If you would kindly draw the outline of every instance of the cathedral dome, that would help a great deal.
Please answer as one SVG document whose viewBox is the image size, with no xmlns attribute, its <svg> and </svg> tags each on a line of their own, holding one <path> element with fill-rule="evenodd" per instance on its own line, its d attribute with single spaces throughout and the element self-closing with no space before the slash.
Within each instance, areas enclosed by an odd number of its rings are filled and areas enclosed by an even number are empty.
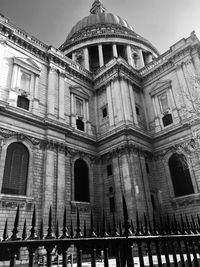
<svg viewBox="0 0 200 267">
<path fill-rule="evenodd" d="M 92 13 L 88 16 L 85 17 L 78 22 L 76 24 L 72 29 L 66 38 L 69 39 L 73 38 L 76 34 L 84 29 L 95 26 L 105 25 L 109 25 L 109 24 L 113 27 L 117 26 L 126 28 L 129 30 L 133 31 L 133 29 L 127 22 L 127 21 L 118 16 L 111 13 L 103 12 L 95 12 L 97 13 Z"/>
</svg>

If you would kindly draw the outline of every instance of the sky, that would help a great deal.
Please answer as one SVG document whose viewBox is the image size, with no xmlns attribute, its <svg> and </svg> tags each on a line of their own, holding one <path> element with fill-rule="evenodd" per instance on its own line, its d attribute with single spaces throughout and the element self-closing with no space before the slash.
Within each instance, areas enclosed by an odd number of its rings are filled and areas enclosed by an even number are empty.
<svg viewBox="0 0 200 267">
<path fill-rule="evenodd" d="M 200 38 L 200 0 L 102 0 L 108 12 L 118 15 L 124 19 L 132 26 L 136 32 L 148 40 L 157 48 L 160 53 L 167 51 L 174 43 L 183 38 L 187 38 L 194 29 L 198 38 Z M 9 18 L 11 22 L 48 45 L 51 45 L 57 48 L 64 42 L 70 30 L 79 20 L 88 15 L 91 7 L 94 0 L 0 0 L 0 13 Z"/>
</svg>

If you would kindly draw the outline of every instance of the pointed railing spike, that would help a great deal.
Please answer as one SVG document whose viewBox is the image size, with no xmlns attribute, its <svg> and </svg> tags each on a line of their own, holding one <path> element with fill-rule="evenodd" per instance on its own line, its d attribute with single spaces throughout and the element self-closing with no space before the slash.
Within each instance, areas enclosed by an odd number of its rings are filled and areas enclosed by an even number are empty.
<svg viewBox="0 0 200 267">
<path fill-rule="evenodd" d="M 172 231 L 171 223 L 168 212 L 167 214 L 167 233 L 169 234 L 173 234 Z"/>
<path fill-rule="evenodd" d="M 26 219 L 25 219 L 23 227 L 22 238 L 22 240 L 25 240 L 27 237 L 27 230 L 26 223 Z"/>
<path fill-rule="evenodd" d="M 6 241 L 8 238 L 7 227 L 8 221 L 6 218 L 6 220 L 3 233 L 3 241 Z"/>
<path fill-rule="evenodd" d="M 113 211 L 113 232 L 112 236 L 114 237 L 118 237 L 119 235 L 118 231 L 117 230 L 116 222 L 115 218 L 115 214 Z"/>
<path fill-rule="evenodd" d="M 167 234 L 166 233 L 164 227 L 163 220 L 161 215 L 161 213 L 159 217 L 160 221 L 160 225 L 159 229 L 161 229 L 159 231 L 161 235 Z"/>
<path fill-rule="evenodd" d="M 103 215 L 102 228 L 102 237 L 108 237 L 108 233 L 106 231 L 106 222 L 104 208 L 103 211 Z"/>
<path fill-rule="evenodd" d="M 187 234 L 184 220 L 182 214 L 181 215 L 181 233 L 183 234 Z"/>
<path fill-rule="evenodd" d="M 80 226 L 80 219 L 79 210 L 77 207 L 77 224 L 76 233 L 75 237 L 78 238 L 84 237 L 83 236 Z"/>
<path fill-rule="evenodd" d="M 100 231 L 99 222 L 97 222 L 97 229 L 96 227 L 97 231 L 96 230 L 97 233 L 97 237 L 100 237 Z"/>
<path fill-rule="evenodd" d="M 84 219 L 84 238 L 88 237 L 87 236 L 87 230 L 86 221 Z"/>
<path fill-rule="evenodd" d="M 16 234 L 20 231 L 18 231 L 19 221 L 19 205 L 18 205 L 15 218 L 14 227 L 12 231 L 13 234 L 12 235 L 10 239 L 10 240 L 14 241 L 15 240 L 20 240 L 20 237 Z"/>
<path fill-rule="evenodd" d="M 173 222 L 174 226 L 174 232 L 176 235 L 180 234 L 180 228 L 179 228 L 177 220 L 175 214 L 173 214 L 173 220 L 174 224 Z"/>
<path fill-rule="evenodd" d="M 191 215 L 192 226 L 192 230 L 194 234 L 199 234 L 197 229 L 195 221 L 193 215 Z"/>
<path fill-rule="evenodd" d="M 69 237 L 66 221 L 66 208 L 65 206 L 64 212 L 63 223 L 62 234 L 60 238 L 62 239 L 66 238 L 70 238 Z"/>
<path fill-rule="evenodd" d="M 74 238 L 74 232 L 73 223 L 71 219 L 70 230 L 70 237 L 73 238 Z"/>
<path fill-rule="evenodd" d="M 45 238 L 46 239 L 54 239 L 55 237 L 54 232 L 53 234 L 52 223 L 52 209 L 50 205 L 49 215 L 48 224 L 47 234 Z"/>
<path fill-rule="evenodd" d="M 39 237 L 41 241 L 44 237 L 43 228 L 43 219 L 41 221 L 40 228 Z"/>
<path fill-rule="evenodd" d="M 35 228 L 36 224 L 36 213 L 35 204 L 34 206 L 32 218 L 32 222 L 30 231 L 31 233 L 29 237 L 29 239 L 38 239 L 38 236 L 37 236 Z"/>
<path fill-rule="evenodd" d="M 138 211 L 136 211 L 136 231 L 135 235 L 141 235 L 140 228 L 140 224 L 139 226 L 140 222 L 139 224 L 139 218 Z"/>
<path fill-rule="evenodd" d="M 158 229 L 156 220 L 155 215 L 155 213 L 153 213 L 153 235 L 158 235 Z"/>
<path fill-rule="evenodd" d="M 108 228 L 107 226 L 108 231 L 108 235 L 111 236 L 111 225 L 109 220 L 108 224 Z"/>
<path fill-rule="evenodd" d="M 56 233 L 55 234 L 57 240 L 59 237 L 59 223 L 57 219 L 56 226 Z"/>
<path fill-rule="evenodd" d="M 121 237 L 122 235 L 122 224 L 120 220 L 119 225 L 119 233 Z"/>
<path fill-rule="evenodd" d="M 124 226 L 124 231 L 123 235 L 126 236 L 130 236 L 132 235 L 131 226 L 129 222 L 128 212 L 126 202 L 124 195 L 123 196 L 123 211 L 124 221 L 123 228 Z"/>
<path fill-rule="evenodd" d="M 145 212 L 144 215 L 144 234 L 146 235 L 150 235 L 149 228 L 148 229 L 148 224 Z"/>
<path fill-rule="evenodd" d="M 97 236 L 94 230 L 93 214 L 93 212 L 91 208 L 90 222 L 90 226 L 89 237 L 97 237 Z"/>
<path fill-rule="evenodd" d="M 186 231 L 188 234 L 192 234 L 190 224 L 187 216 L 185 213 L 186 227 Z"/>
</svg>

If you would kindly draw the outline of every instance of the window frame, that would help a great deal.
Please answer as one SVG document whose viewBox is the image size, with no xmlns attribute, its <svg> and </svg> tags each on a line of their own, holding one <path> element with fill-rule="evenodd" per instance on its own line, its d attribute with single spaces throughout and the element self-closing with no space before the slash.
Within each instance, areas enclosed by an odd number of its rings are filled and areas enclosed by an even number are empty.
<svg viewBox="0 0 200 267">
<path fill-rule="evenodd" d="M 25 199 L 30 199 L 31 201 L 33 192 L 32 190 L 33 180 L 33 146 L 31 142 L 27 139 L 25 137 L 22 141 L 18 136 L 13 136 L 2 142 L 2 151 L 0 161 L 0 166 L 1 170 L 3 170 L 0 174 L 0 197 L 2 197 L 10 199 L 20 199 L 24 200 Z M 29 153 L 29 161 L 27 178 L 27 182 L 26 195 L 15 195 L 5 194 L 1 193 L 3 182 L 3 177 L 5 165 L 7 149 L 10 144 L 15 143 L 15 142 L 19 142 L 23 144 L 27 149 Z"/>
</svg>

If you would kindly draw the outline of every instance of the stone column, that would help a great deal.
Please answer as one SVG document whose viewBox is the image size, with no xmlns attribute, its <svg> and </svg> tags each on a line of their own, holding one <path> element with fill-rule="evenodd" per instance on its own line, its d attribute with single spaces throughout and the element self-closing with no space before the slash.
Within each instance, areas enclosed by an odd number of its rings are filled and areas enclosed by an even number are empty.
<svg viewBox="0 0 200 267">
<path fill-rule="evenodd" d="M 135 100 L 133 88 L 129 82 L 128 86 L 129 84 L 129 90 L 131 102 L 132 112 L 133 116 L 133 120 L 136 125 L 138 125 L 137 115 L 136 113 Z"/>
<path fill-rule="evenodd" d="M 134 64 L 132 56 L 131 47 L 132 46 L 128 45 L 126 47 L 127 52 L 127 56 L 128 62 L 133 68 L 134 66 Z"/>
<path fill-rule="evenodd" d="M 89 55 L 88 48 L 87 47 L 83 49 L 84 53 L 84 65 L 87 70 L 90 70 L 89 63 Z"/>
<path fill-rule="evenodd" d="M 50 145 L 49 144 L 46 148 L 45 155 L 46 153 L 45 162 L 45 168 L 44 175 L 43 180 L 44 178 L 43 193 L 43 212 L 44 224 L 47 224 L 49 211 L 50 206 L 53 206 L 54 186 L 53 188 L 54 182 L 54 177 L 55 173 L 54 166 L 54 159 L 55 154 L 52 146 Z"/>
<path fill-rule="evenodd" d="M 19 67 L 15 64 L 14 64 L 11 83 L 11 88 L 9 92 L 9 94 L 8 101 L 10 105 L 15 106 L 16 106 L 17 100 L 17 94 L 16 90 L 17 86 L 17 80 L 19 73 Z"/>
<path fill-rule="evenodd" d="M 63 213 L 65 205 L 66 200 L 65 197 L 66 186 L 65 179 L 66 181 L 65 168 L 65 149 L 64 147 L 58 149 L 58 158 L 57 163 L 58 161 L 57 172 L 57 201 L 56 206 L 57 204 L 57 218 L 60 222 L 63 217 Z"/>
<path fill-rule="evenodd" d="M 39 114 L 39 77 L 38 74 L 35 78 L 35 89 L 34 94 L 33 109 L 33 113 L 35 114 Z"/>
<path fill-rule="evenodd" d="M 131 121 L 131 112 L 130 107 L 129 94 L 128 81 L 126 81 L 126 80 L 122 78 L 120 81 L 121 88 L 122 98 L 124 113 L 124 117 L 125 121 Z"/>
<path fill-rule="evenodd" d="M 59 113 L 58 111 L 59 120 L 64 122 L 65 118 L 65 81 L 65 77 L 64 73 L 59 73 Z"/>
<path fill-rule="evenodd" d="M 116 58 L 118 57 L 117 48 L 116 44 L 113 44 L 112 48 L 113 46 L 113 57 L 117 57 Z"/>
<path fill-rule="evenodd" d="M 49 117 L 53 117 L 54 115 L 55 99 L 55 87 L 56 73 L 56 69 L 51 67 L 50 66 L 48 77 L 48 87 L 47 104 L 47 116 Z"/>
<path fill-rule="evenodd" d="M 99 60 L 100 67 L 102 67 L 104 65 L 103 52 L 102 48 L 102 44 L 99 44 L 98 46 Z"/>
<path fill-rule="evenodd" d="M 74 103 L 74 96 L 71 92 L 71 121 L 72 127 L 76 127 L 76 117 Z"/>
<path fill-rule="evenodd" d="M 110 126 L 113 126 L 114 124 L 114 117 L 113 110 L 112 97 L 111 88 L 111 84 L 108 84 L 106 87 L 106 92 L 107 98 L 108 108 L 109 120 Z"/>
<path fill-rule="evenodd" d="M 11 85 L 11 89 L 15 89 L 17 85 L 17 79 L 19 68 L 16 64 L 14 64 L 13 69 L 12 78 Z"/>
<path fill-rule="evenodd" d="M 145 66 L 144 61 L 142 50 L 143 49 L 138 49 L 138 54 L 140 62 L 140 68 L 144 67 Z"/>
<path fill-rule="evenodd" d="M 72 60 L 75 61 L 76 61 L 76 57 L 74 51 L 72 54 Z"/>
</svg>

